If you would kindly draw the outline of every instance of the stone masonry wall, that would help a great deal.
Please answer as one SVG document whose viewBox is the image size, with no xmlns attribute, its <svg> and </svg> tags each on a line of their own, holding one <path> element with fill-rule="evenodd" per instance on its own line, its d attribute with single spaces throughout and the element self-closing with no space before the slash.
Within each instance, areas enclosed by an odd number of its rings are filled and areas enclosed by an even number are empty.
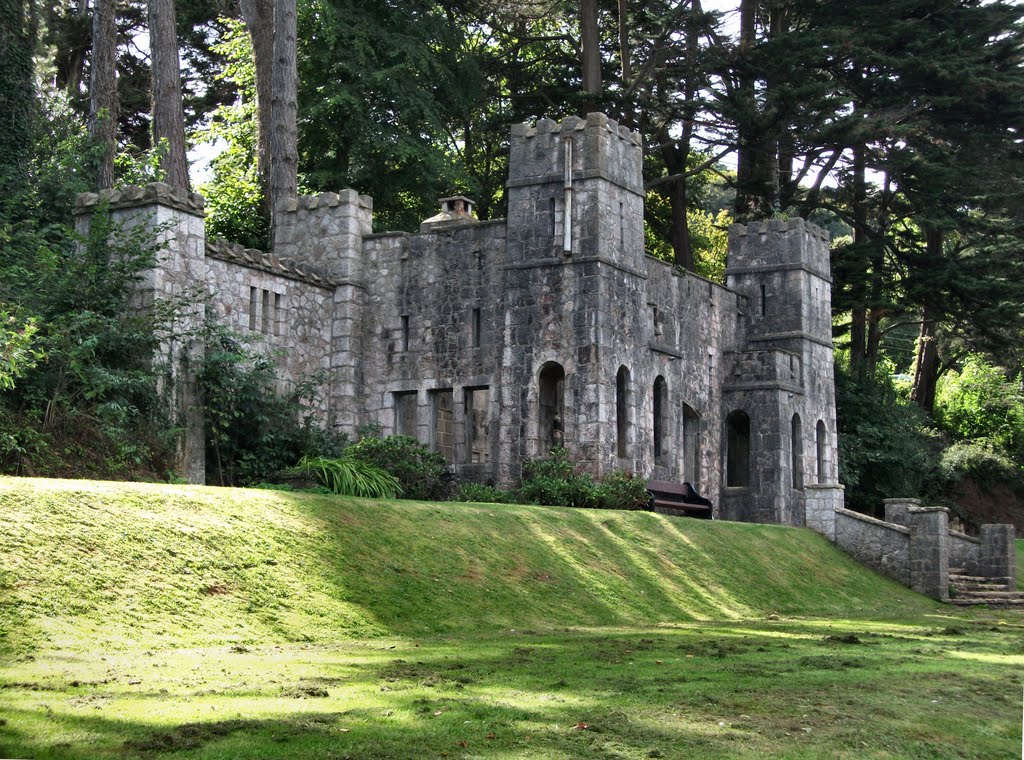
<svg viewBox="0 0 1024 760">
<path fill-rule="evenodd" d="M 313 382 L 318 391 L 313 403 L 322 424 L 328 424 L 331 336 L 335 286 L 325 278 L 313 272 L 290 266 L 285 262 L 257 251 L 248 251 L 219 241 L 206 247 L 206 278 L 210 293 L 215 295 L 211 306 L 222 323 L 238 334 L 248 338 L 252 347 L 272 355 L 279 367 L 280 391 L 287 392 L 302 383 Z"/>
<path fill-rule="evenodd" d="M 911 586 L 910 545 L 910 528 L 886 523 L 871 517 L 844 509 L 836 510 L 835 543 L 859 562 L 906 586 Z"/>
</svg>

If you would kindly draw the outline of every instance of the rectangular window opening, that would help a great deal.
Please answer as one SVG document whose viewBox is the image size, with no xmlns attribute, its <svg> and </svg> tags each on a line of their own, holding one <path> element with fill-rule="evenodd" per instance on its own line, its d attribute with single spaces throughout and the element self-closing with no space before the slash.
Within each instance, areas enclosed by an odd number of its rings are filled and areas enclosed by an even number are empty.
<svg viewBox="0 0 1024 760">
<path fill-rule="evenodd" d="M 482 327 L 481 308 L 473 308 L 471 316 L 471 345 L 475 348 L 480 347 L 481 343 L 481 333 Z"/>
<path fill-rule="evenodd" d="M 432 418 L 431 435 L 431 445 L 434 450 L 441 454 L 448 463 L 452 463 L 454 459 L 454 404 L 453 391 L 449 389 L 431 391 L 431 414 Z"/>
<path fill-rule="evenodd" d="M 283 315 L 282 302 L 283 296 L 279 293 L 274 293 L 274 314 L 275 318 L 274 323 L 274 335 L 279 336 L 283 335 L 284 319 Z"/>
<path fill-rule="evenodd" d="M 255 331 L 257 327 L 257 316 L 258 294 L 258 289 L 255 287 L 250 287 L 249 302 L 249 331 Z"/>
<path fill-rule="evenodd" d="M 485 463 L 489 461 L 489 431 L 488 412 L 489 390 L 487 386 L 477 388 L 466 388 L 464 402 L 466 457 L 467 463 Z"/>
<path fill-rule="evenodd" d="M 260 330 L 264 334 L 269 334 L 271 322 L 271 303 L 270 298 L 271 294 L 269 290 L 264 289 L 262 292 L 262 301 L 261 324 Z"/>
<path fill-rule="evenodd" d="M 395 418 L 394 423 L 394 430 L 396 435 L 408 436 L 417 438 L 417 391 L 404 391 L 393 393 Z"/>
<path fill-rule="evenodd" d="M 406 353 L 409 349 L 409 334 L 410 330 L 409 323 L 409 315 L 401 315 L 401 350 Z"/>
</svg>

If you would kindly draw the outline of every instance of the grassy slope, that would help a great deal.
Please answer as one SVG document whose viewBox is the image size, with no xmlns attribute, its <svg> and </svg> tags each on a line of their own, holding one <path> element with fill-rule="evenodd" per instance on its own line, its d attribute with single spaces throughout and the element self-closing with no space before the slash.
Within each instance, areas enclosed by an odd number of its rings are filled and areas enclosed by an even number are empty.
<svg viewBox="0 0 1024 760">
<path fill-rule="evenodd" d="M 1024 625 L 1019 612 L 965 610 L 939 605 L 867 572 L 806 530 L 659 518 L 655 515 L 486 505 L 393 504 L 237 490 L 0 478 L 0 756 L 61 760 L 133 757 L 164 760 L 232 760 L 236 758 L 516 758 L 572 760 L 619 758 L 991 758 L 1014 757 L 1019 750 Z"/>
<path fill-rule="evenodd" d="M 658 622 L 762 617 L 768 613 L 875 618 L 932 610 L 935 604 L 867 571 L 809 531 L 767 526 L 671 519 L 651 514 L 509 506 L 393 503 L 258 491 L 156 485 L 14 479 L 0 479 L 0 651 L 72 646 L 80 638 L 105 647 L 209 645 L 228 642 L 327 641 L 348 637 L 563 626 L 648 625 Z"/>
</svg>

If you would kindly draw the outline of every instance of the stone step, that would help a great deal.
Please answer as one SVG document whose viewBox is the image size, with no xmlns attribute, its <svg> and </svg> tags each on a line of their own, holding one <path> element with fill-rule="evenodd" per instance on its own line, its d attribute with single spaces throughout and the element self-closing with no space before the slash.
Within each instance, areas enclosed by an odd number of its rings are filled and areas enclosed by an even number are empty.
<svg viewBox="0 0 1024 760">
<path fill-rule="evenodd" d="M 1024 597 L 1018 598 L 1001 598 L 991 599 L 987 597 L 955 597 L 950 600 L 950 604 L 961 606 L 980 606 L 985 605 L 993 607 L 1024 607 Z"/>
<path fill-rule="evenodd" d="M 984 590 L 980 591 L 966 591 L 959 595 L 966 597 L 1004 598 L 1024 598 L 1024 592 L 1018 591 L 996 590 Z"/>
<path fill-rule="evenodd" d="M 968 583 L 960 582 L 953 582 L 954 587 L 961 593 L 974 592 L 1003 591 L 1009 591 L 1008 584 L 992 583 L 980 583 L 972 582 Z"/>
<path fill-rule="evenodd" d="M 948 578 L 950 582 L 955 582 L 980 583 L 989 580 L 986 576 L 979 576 L 962 574 L 958 574 L 950 572 Z"/>
</svg>

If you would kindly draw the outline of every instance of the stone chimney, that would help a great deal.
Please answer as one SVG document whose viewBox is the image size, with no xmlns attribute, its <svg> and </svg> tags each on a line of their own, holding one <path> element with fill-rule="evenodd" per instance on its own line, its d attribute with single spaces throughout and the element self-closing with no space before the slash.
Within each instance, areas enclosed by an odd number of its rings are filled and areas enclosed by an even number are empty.
<svg viewBox="0 0 1024 760">
<path fill-rule="evenodd" d="M 438 214 L 423 221 L 420 227 L 420 232 L 425 232 L 463 224 L 476 222 L 477 220 L 473 213 L 475 202 L 465 196 L 460 195 L 438 199 L 441 209 Z"/>
</svg>

